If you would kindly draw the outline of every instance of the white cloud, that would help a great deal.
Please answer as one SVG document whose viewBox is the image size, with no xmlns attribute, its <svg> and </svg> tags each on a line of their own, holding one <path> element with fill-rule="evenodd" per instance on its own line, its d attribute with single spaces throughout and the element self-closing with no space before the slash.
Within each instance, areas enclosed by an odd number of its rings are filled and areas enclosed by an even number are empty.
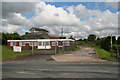
<svg viewBox="0 0 120 80">
<path fill-rule="evenodd" d="M 74 15 L 70 14 L 61 7 L 56 7 L 52 5 L 47 4 L 49 5 L 47 5 L 43 2 L 39 2 L 41 3 L 37 4 L 36 9 L 36 15 L 37 16 L 33 17 L 33 21 L 37 26 L 44 25 L 80 25 L 80 21 L 79 18 L 78 18 Z"/>
<path fill-rule="evenodd" d="M 23 27 L 28 27 L 32 26 L 31 20 L 28 19 L 21 15 L 23 13 L 25 13 L 33 11 L 35 8 L 35 4 L 37 3 L 29 2 L 3 2 L 2 5 L 2 28 L 3 26 L 2 30 L 5 32 L 16 32 L 20 31 Z"/>
<path fill-rule="evenodd" d="M 2 26 L 2 31 L 5 32 L 11 33 L 16 32 L 18 32 L 21 28 L 21 26 L 8 24 L 9 25 L 7 25 L 3 27 Z"/>
<path fill-rule="evenodd" d="M 31 23 L 29 19 L 27 19 L 24 17 L 19 13 L 13 13 L 13 15 L 12 13 L 8 19 L 7 17 L 7 20 L 9 24 L 18 25 L 25 26 L 29 26 L 30 22 Z"/>
<path fill-rule="evenodd" d="M 74 13 L 78 18 L 83 19 L 81 26 L 84 28 L 80 30 L 83 31 L 87 34 L 97 34 L 98 36 L 99 32 L 97 30 L 101 29 L 105 30 L 105 33 L 101 35 L 106 35 L 113 34 L 115 33 L 117 29 L 116 30 L 113 28 L 118 28 L 118 12 L 114 13 L 113 13 L 108 10 L 101 12 L 103 11 L 97 10 L 90 10 L 86 8 L 86 7 L 81 4 L 75 7 L 73 5 L 72 7 L 68 7 L 67 11 L 68 10 L 72 15 Z M 109 29 L 109 31 L 107 30 L 105 29 Z M 80 28 L 82 27 L 77 27 Z"/>
<path fill-rule="evenodd" d="M 77 6 L 71 6 L 67 8 L 68 11 L 65 10 L 61 7 L 56 7 L 53 5 L 47 4 L 43 2 L 40 2 L 35 5 L 35 3 L 31 3 L 28 5 L 24 4 L 23 6 L 23 3 L 20 7 L 18 3 L 8 3 L 3 5 L 3 11 L 4 15 L 3 16 L 3 31 L 8 32 L 14 32 L 19 31 L 24 27 L 33 27 L 31 26 L 43 28 L 48 30 L 49 32 L 50 30 L 50 34 L 56 34 L 60 36 L 61 34 L 61 28 L 64 28 L 64 35 L 68 37 L 69 37 L 72 35 L 75 37 L 81 37 L 79 38 L 86 37 L 90 34 L 95 34 L 99 36 L 100 34 L 104 36 L 110 34 L 115 34 L 116 30 L 112 29 L 109 29 L 110 28 L 117 28 L 118 26 L 118 11 L 117 13 L 113 13 L 108 10 L 101 12 L 103 11 L 97 10 L 90 10 L 86 8 L 86 7 L 81 4 Z M 31 11 L 35 11 L 35 16 L 30 19 L 28 19 L 22 16 L 21 14 L 24 13 L 29 12 Z M 106 29 L 102 31 L 97 31 L 100 29 Z M 24 5 L 25 5 L 27 6 L 25 7 Z M 108 27 L 108 30 L 107 29 Z"/>
</svg>

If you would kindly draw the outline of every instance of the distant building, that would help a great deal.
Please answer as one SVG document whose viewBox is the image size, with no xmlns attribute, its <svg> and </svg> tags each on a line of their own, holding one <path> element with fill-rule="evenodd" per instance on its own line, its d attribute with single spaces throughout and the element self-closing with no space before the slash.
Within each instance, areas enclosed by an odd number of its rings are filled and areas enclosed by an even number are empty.
<svg viewBox="0 0 120 80">
<path fill-rule="evenodd" d="M 49 35 L 47 34 L 50 32 L 44 29 L 32 27 L 29 31 L 31 32 L 29 33 L 25 33 L 27 34 L 23 35 L 24 39 L 49 39 Z"/>
<path fill-rule="evenodd" d="M 49 39 L 60 39 L 60 37 L 56 35 L 50 34 L 49 37 Z"/>
</svg>

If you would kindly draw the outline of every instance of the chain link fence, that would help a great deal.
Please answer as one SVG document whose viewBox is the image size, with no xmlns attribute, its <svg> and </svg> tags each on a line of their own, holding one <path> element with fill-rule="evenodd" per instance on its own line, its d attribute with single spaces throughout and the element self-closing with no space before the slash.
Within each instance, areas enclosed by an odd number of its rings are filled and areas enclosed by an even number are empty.
<svg viewBox="0 0 120 80">
<path fill-rule="evenodd" d="M 46 55 L 44 54 L 49 55 L 57 54 L 62 52 L 71 51 L 75 49 L 76 48 L 76 44 L 74 43 L 70 43 L 69 46 L 53 46 L 56 48 L 52 49 L 35 49 L 25 50 L 21 50 L 24 52 L 28 52 L 32 54 L 37 54 Z"/>
</svg>

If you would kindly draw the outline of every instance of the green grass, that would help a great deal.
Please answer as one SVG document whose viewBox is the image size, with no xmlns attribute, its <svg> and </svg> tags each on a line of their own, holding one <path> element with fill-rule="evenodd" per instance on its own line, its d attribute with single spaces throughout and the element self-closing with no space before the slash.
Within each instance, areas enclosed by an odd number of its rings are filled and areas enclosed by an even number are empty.
<svg viewBox="0 0 120 80">
<path fill-rule="evenodd" d="M 1 46 L 0 45 L 0 49 L 2 47 L 2 60 L 11 59 L 16 57 L 25 55 L 29 55 L 29 53 L 23 52 L 12 52 L 14 51 L 6 46 Z"/>
<path fill-rule="evenodd" d="M 115 61 L 118 60 L 114 57 L 110 55 L 113 53 L 108 52 L 103 49 L 95 47 L 98 57 L 99 58 L 109 60 Z"/>
</svg>

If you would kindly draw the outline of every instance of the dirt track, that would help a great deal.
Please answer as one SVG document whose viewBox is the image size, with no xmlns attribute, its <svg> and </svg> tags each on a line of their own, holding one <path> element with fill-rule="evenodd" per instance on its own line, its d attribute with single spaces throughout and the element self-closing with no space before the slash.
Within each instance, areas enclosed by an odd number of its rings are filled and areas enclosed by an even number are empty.
<svg viewBox="0 0 120 80">
<path fill-rule="evenodd" d="M 67 61 L 73 62 L 74 61 L 83 62 L 87 62 L 100 61 L 107 61 L 105 60 L 104 60 L 97 58 L 97 55 L 94 49 L 95 48 L 85 47 L 81 47 L 79 50 L 75 51 L 65 54 L 58 55 L 54 55 L 51 57 L 57 61 L 64 62 L 65 61 L 69 62 Z"/>
</svg>

